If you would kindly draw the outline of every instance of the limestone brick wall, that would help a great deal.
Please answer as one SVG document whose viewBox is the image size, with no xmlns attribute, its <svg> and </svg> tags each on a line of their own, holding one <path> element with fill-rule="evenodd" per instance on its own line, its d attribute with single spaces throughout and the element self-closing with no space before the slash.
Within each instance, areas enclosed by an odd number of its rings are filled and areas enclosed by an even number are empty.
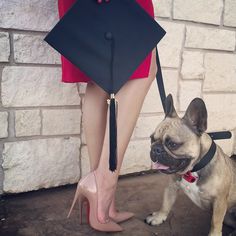
<svg viewBox="0 0 236 236">
<path fill-rule="evenodd" d="M 61 82 L 60 56 L 45 43 L 42 39 L 58 20 L 57 1 L 53 0 L 40 1 L 36 0 L 0 0 L 0 161 L 1 165 L 0 174 L 0 193 L 12 193 L 23 192 L 62 185 L 76 182 L 89 171 L 88 153 L 85 138 L 83 132 L 83 121 L 82 117 L 84 94 L 86 84 L 67 84 Z M 209 125 L 208 131 L 225 130 L 236 131 L 236 0 L 154 0 L 156 20 L 166 29 L 167 34 L 160 44 L 159 48 L 167 93 L 172 93 L 179 114 L 183 115 L 189 102 L 196 96 L 201 97 L 205 100 L 209 114 Z M 151 168 L 149 153 L 150 140 L 149 136 L 156 126 L 164 118 L 155 80 L 144 102 L 137 124 L 126 152 L 121 174 L 143 171 Z M 236 151 L 236 140 L 232 139 L 218 142 L 229 155 Z"/>
</svg>

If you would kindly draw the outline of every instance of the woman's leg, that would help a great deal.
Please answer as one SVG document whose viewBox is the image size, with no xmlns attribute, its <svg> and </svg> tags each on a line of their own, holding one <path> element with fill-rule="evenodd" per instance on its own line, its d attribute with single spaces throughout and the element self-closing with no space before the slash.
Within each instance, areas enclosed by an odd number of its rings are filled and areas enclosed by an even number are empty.
<svg viewBox="0 0 236 236">
<path fill-rule="evenodd" d="M 107 124 L 105 135 L 104 142 L 100 159 L 98 167 L 95 172 L 97 181 L 98 189 L 98 217 L 101 222 L 107 220 L 109 207 L 115 192 L 118 177 L 123 159 L 125 152 L 132 134 L 138 118 L 141 109 L 146 95 L 155 77 L 157 69 L 156 62 L 156 57 L 155 50 L 153 50 L 152 59 L 149 76 L 148 78 L 132 80 L 127 82 L 120 90 L 116 95 L 116 99 L 118 100 L 117 135 L 118 142 L 117 145 L 118 154 L 117 169 L 114 173 L 109 170 L 108 160 L 109 152 L 109 127 Z"/>
<path fill-rule="evenodd" d="M 106 99 L 110 97 L 106 92 L 97 85 L 90 81 L 87 85 L 85 95 L 83 107 L 83 122 L 85 135 L 88 151 L 90 162 L 90 169 L 91 171 L 95 170 L 98 166 L 101 154 L 105 133 L 106 126 L 107 108 L 107 104 Z"/>
<path fill-rule="evenodd" d="M 105 134 L 107 113 L 108 107 L 106 99 L 110 96 L 102 89 L 98 86 L 92 82 L 89 82 L 86 87 L 85 98 L 83 108 L 83 122 L 86 141 L 88 149 L 89 156 L 90 162 L 90 171 L 97 169 L 101 154 L 104 138 Z M 115 207 L 115 196 L 114 194 L 111 206 L 109 210 L 109 216 L 114 218 L 112 219 L 117 219 L 124 220 L 132 216 L 132 213 L 124 212 L 118 213 Z"/>
</svg>

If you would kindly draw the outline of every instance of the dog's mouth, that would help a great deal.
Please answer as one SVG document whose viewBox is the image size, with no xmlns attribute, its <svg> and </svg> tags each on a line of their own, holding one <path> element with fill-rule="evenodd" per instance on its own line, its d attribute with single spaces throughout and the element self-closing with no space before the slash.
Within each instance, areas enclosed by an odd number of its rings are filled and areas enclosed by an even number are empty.
<svg viewBox="0 0 236 236">
<path fill-rule="evenodd" d="M 162 152 L 160 155 L 156 155 L 151 152 L 151 158 L 153 162 L 153 169 L 156 169 L 166 174 L 171 174 L 173 173 L 182 172 L 190 165 L 191 159 L 190 157 L 183 157 L 175 158 L 171 156 L 166 152 Z"/>
<path fill-rule="evenodd" d="M 171 174 L 179 172 L 185 170 L 190 163 L 191 160 L 186 158 L 182 159 L 178 159 L 176 164 L 171 166 L 165 165 L 157 161 L 155 162 L 153 162 L 153 169 L 156 169 L 162 172 L 163 173 L 167 174 Z"/>
</svg>

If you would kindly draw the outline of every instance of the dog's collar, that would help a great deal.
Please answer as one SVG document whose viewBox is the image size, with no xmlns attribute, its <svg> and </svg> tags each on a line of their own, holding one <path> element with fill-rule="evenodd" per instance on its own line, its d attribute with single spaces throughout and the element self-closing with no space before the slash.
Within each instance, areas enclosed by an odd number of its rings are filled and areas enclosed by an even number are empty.
<svg viewBox="0 0 236 236">
<path fill-rule="evenodd" d="M 195 165 L 191 171 L 189 171 L 182 176 L 185 180 L 191 183 L 195 182 L 197 178 L 190 173 L 195 172 L 196 172 L 200 170 L 206 166 L 213 158 L 215 154 L 216 150 L 216 145 L 214 141 L 212 139 L 212 143 L 208 151 L 199 162 Z"/>
</svg>

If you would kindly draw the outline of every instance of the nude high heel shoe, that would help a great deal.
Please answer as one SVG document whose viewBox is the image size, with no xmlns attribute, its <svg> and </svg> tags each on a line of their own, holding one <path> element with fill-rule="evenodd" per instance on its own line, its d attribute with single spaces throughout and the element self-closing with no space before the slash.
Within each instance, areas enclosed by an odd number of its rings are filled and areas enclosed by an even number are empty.
<svg viewBox="0 0 236 236">
<path fill-rule="evenodd" d="M 73 201 L 71 207 L 67 216 L 67 218 L 69 218 L 77 200 L 79 199 L 80 215 L 80 222 L 82 222 L 82 202 L 84 202 L 84 199 L 87 199 L 89 204 L 89 209 L 87 212 L 89 216 L 88 217 L 90 226 L 95 229 L 99 231 L 108 232 L 119 232 L 123 230 L 119 225 L 114 222 L 115 221 L 109 220 L 108 222 L 104 223 L 99 222 L 98 218 L 97 217 L 97 208 L 98 210 L 97 201 L 98 197 L 97 192 L 97 188 L 96 179 L 93 171 L 86 176 L 79 181 Z"/>
<path fill-rule="evenodd" d="M 125 211 L 120 211 L 116 209 L 115 204 L 115 196 L 113 196 L 113 199 L 110 206 L 109 211 L 109 216 L 114 222 L 118 223 L 129 220 L 131 218 L 134 216 L 134 213 Z"/>
<path fill-rule="evenodd" d="M 122 211 L 122 212 L 117 211 L 115 215 L 110 216 L 109 214 L 109 216 L 114 222 L 119 223 L 126 221 L 133 217 L 135 215 L 131 212 Z"/>
</svg>

